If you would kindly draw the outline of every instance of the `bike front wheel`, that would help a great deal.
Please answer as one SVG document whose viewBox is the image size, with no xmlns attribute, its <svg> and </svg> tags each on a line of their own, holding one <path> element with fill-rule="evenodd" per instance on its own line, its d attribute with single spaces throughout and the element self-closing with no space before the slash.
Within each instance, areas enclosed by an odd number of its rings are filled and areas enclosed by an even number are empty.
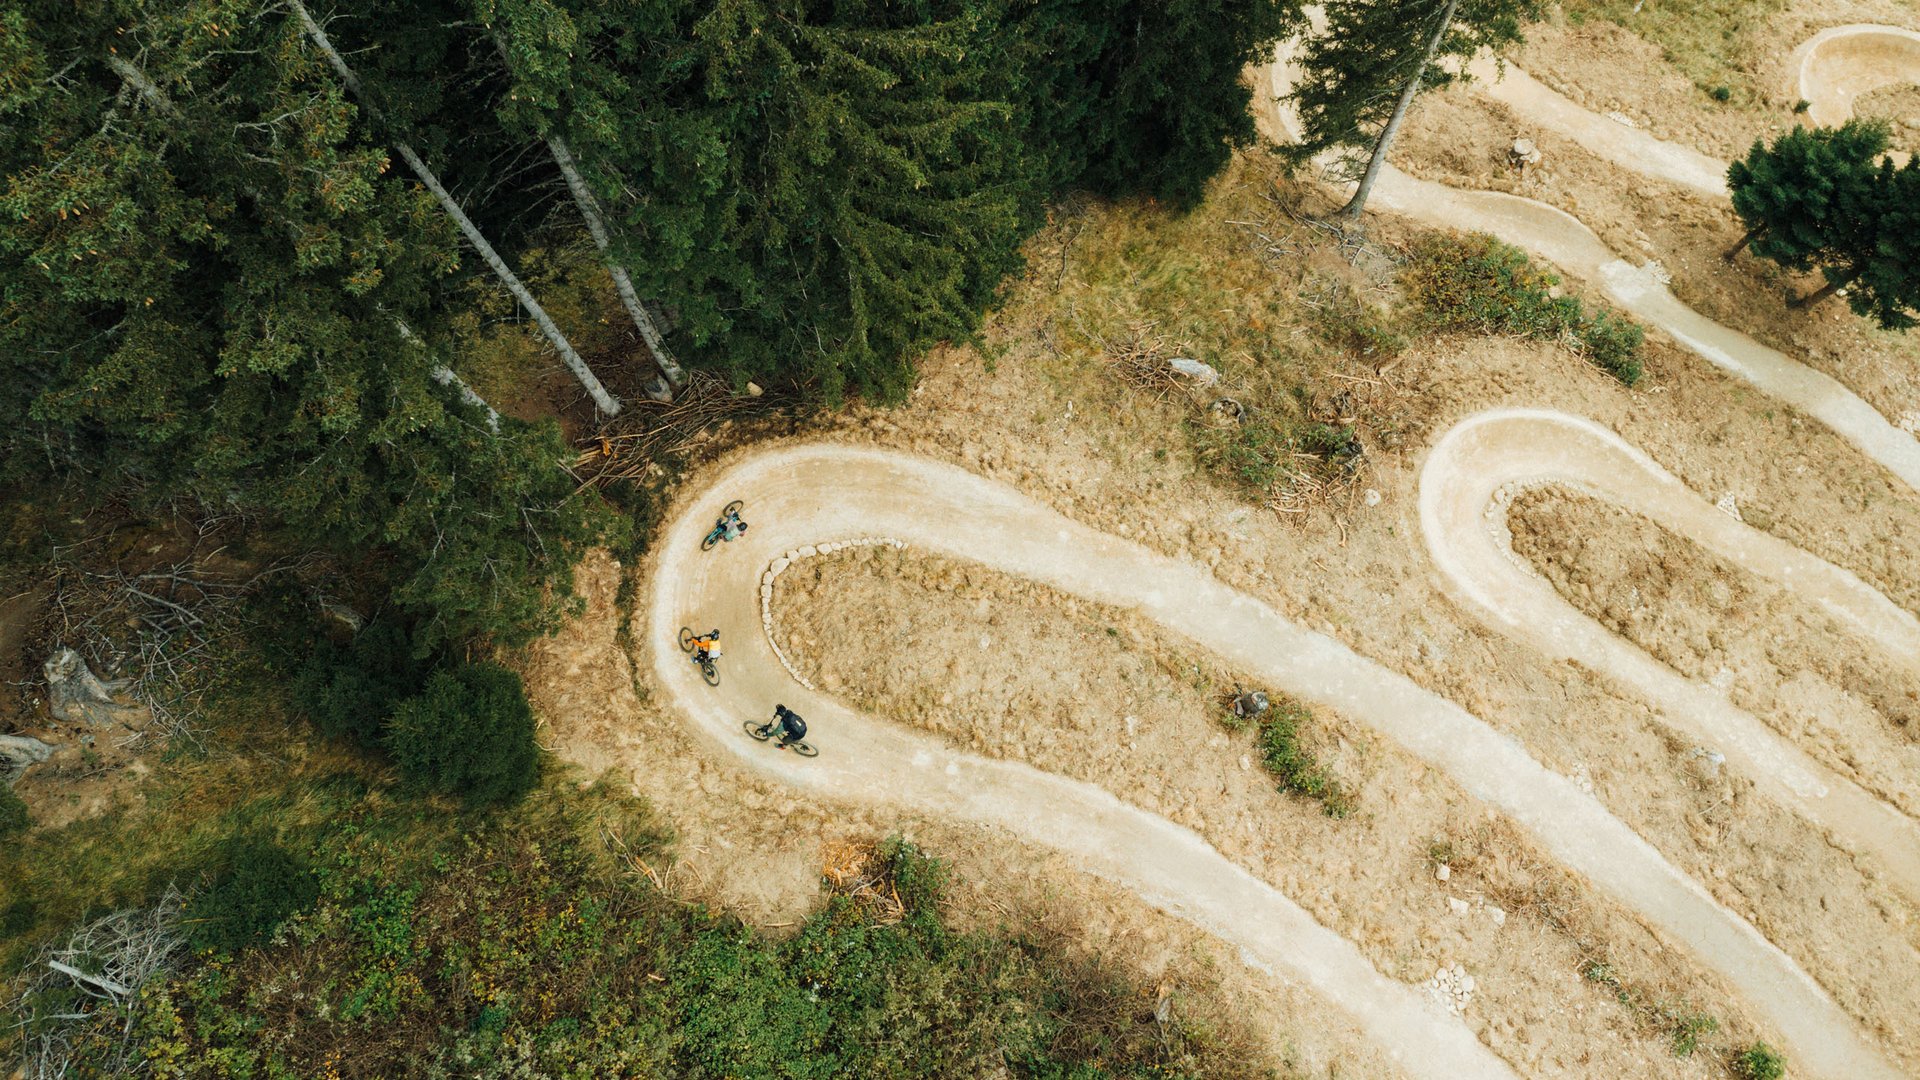
<svg viewBox="0 0 1920 1080">
<path fill-rule="evenodd" d="M 681 649 L 686 652 L 691 652 L 693 648 L 692 641 L 695 636 L 693 631 L 689 628 L 684 626 L 680 629 L 678 638 Z"/>
<path fill-rule="evenodd" d="M 720 680 L 720 676 L 716 665 L 710 661 L 699 664 L 704 681 L 709 685 L 718 687 Z"/>
<path fill-rule="evenodd" d="M 742 500 L 733 500 L 728 503 L 723 510 L 720 516 L 724 518 L 730 517 L 739 511 L 743 506 Z"/>
<path fill-rule="evenodd" d="M 768 725 L 749 720 L 742 723 L 744 731 L 757 741 L 766 742 L 771 736 L 771 731 Z"/>
</svg>

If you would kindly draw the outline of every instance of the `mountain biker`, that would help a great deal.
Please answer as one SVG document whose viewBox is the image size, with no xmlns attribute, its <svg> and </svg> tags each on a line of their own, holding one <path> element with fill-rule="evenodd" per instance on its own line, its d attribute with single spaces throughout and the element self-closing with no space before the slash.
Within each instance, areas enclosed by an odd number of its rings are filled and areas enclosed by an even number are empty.
<svg viewBox="0 0 1920 1080">
<path fill-rule="evenodd" d="M 804 738 L 808 727 L 801 717 L 781 704 L 777 704 L 772 725 L 780 738 L 777 745 L 782 749 Z"/>
<path fill-rule="evenodd" d="M 716 528 L 720 533 L 720 539 L 729 542 L 741 535 L 747 530 L 748 525 L 740 519 L 738 510 L 731 510 L 723 517 L 716 520 Z"/>
<path fill-rule="evenodd" d="M 722 655 L 717 645 L 720 634 L 720 630 L 716 628 L 709 631 L 707 635 L 693 637 L 690 642 L 691 652 L 696 663 L 708 662 Z"/>
</svg>

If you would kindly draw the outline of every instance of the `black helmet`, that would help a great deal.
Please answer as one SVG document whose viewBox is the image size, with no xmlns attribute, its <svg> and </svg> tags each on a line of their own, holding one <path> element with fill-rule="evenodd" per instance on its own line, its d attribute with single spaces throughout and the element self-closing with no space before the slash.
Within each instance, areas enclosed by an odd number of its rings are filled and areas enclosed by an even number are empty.
<svg viewBox="0 0 1920 1080">
<path fill-rule="evenodd" d="M 720 635 L 720 630 L 716 628 L 710 631 L 709 638 L 717 639 Z"/>
<path fill-rule="evenodd" d="M 739 522 L 738 527 L 739 531 L 743 532 L 747 530 L 749 527 L 748 523 L 743 522 Z"/>
</svg>

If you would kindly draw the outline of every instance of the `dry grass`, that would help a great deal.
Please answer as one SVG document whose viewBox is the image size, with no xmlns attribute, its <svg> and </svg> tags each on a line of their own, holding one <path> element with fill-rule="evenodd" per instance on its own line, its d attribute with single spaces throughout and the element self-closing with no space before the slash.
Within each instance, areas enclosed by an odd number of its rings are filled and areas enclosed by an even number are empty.
<svg viewBox="0 0 1920 1080">
<path fill-rule="evenodd" d="M 1703 92 L 1712 93 L 1719 87 L 1726 87 L 1731 103 L 1750 105 L 1760 94 L 1747 63 L 1749 36 L 1759 31 L 1772 16 L 1786 7 L 1786 0 L 1565 0 L 1563 10 L 1575 23 L 1591 18 L 1610 21 L 1661 47 L 1667 59 L 1694 81 Z"/>
</svg>

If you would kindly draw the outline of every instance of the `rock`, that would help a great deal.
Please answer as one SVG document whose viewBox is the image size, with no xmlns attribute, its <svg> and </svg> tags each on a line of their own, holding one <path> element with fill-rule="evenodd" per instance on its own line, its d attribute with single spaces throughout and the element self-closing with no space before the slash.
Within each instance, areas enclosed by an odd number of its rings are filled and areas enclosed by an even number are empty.
<svg viewBox="0 0 1920 1080">
<path fill-rule="evenodd" d="M 749 396 L 754 397 L 762 396 L 764 392 L 763 388 L 755 382 L 749 381 L 746 385 L 746 391 Z"/>
<path fill-rule="evenodd" d="M 1467 901 L 1453 897 L 1448 897 L 1448 905 L 1453 914 L 1465 916 L 1470 910 L 1470 906 Z"/>
<path fill-rule="evenodd" d="M 1201 386 L 1212 386 L 1219 382 L 1220 376 L 1216 369 L 1205 363 L 1187 357 L 1177 357 L 1169 360 L 1168 364 L 1175 372 L 1193 379 Z"/>
<path fill-rule="evenodd" d="M 762 586 L 770 588 L 773 583 L 775 576 L 775 572 L 771 569 L 763 572 L 761 579 Z"/>
<path fill-rule="evenodd" d="M 1496 928 L 1503 927 L 1507 917 L 1507 913 L 1500 906 L 1491 906 L 1488 910 L 1489 915 Z"/>
<path fill-rule="evenodd" d="M 1447 882 L 1450 878 L 1451 873 L 1450 866 L 1444 863 L 1437 866 L 1435 874 L 1437 880 L 1443 882 Z"/>
<path fill-rule="evenodd" d="M 1364 504 L 1369 507 L 1374 507 L 1379 505 L 1383 499 L 1382 493 L 1376 489 L 1369 488 L 1365 490 L 1363 498 Z"/>
<path fill-rule="evenodd" d="M 776 577 L 791 565 L 791 559 L 784 556 L 774 560 L 770 565 L 769 574 Z"/>
<path fill-rule="evenodd" d="M 817 547 L 810 545 L 802 547 L 796 551 L 794 557 L 799 558 L 810 558 L 815 556 L 819 553 Z"/>
</svg>

